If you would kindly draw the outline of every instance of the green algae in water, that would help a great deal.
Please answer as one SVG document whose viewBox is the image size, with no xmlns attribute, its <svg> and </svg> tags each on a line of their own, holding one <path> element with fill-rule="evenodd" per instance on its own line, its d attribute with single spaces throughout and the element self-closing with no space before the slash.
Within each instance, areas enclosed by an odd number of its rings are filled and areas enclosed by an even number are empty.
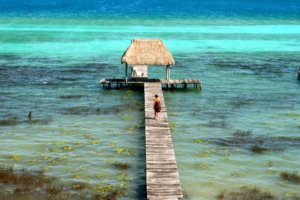
<svg viewBox="0 0 300 200">
<path fill-rule="evenodd" d="M 131 155 L 131 153 L 129 149 L 128 148 L 124 148 L 118 147 L 120 148 L 115 148 L 115 153 L 119 155 L 119 154 L 130 155 Z"/>
<path fill-rule="evenodd" d="M 123 117 L 125 121 L 131 121 L 132 119 L 132 117 L 128 114 L 124 114 L 124 117 Z"/>
<path fill-rule="evenodd" d="M 202 139 L 198 138 L 200 139 L 194 139 L 194 143 L 199 144 L 203 144 L 207 145 L 211 143 L 210 142 L 209 140 Z"/>
<path fill-rule="evenodd" d="M 210 169 L 210 165 L 209 165 L 205 163 L 200 162 L 196 162 L 194 165 L 195 168 L 198 169 L 203 169 L 207 170 Z"/>
<path fill-rule="evenodd" d="M 18 162 L 21 160 L 21 156 L 18 154 L 14 154 L 12 155 L 8 155 L 7 158 L 11 159 Z"/>
<path fill-rule="evenodd" d="M 198 155 L 196 156 L 201 157 L 206 157 L 210 156 L 210 151 L 203 151 L 196 154 Z"/>
<path fill-rule="evenodd" d="M 178 126 L 179 125 L 175 122 L 169 122 L 169 126 L 171 131 L 174 131 Z"/>
<path fill-rule="evenodd" d="M 97 189 L 97 193 L 98 194 L 94 195 L 95 200 L 96 199 L 102 200 L 100 199 L 107 200 L 116 199 L 121 196 L 125 194 L 123 193 L 126 193 L 126 188 L 124 188 L 112 185 L 106 184 L 100 184 L 102 185 L 98 185 Z"/>
<path fill-rule="evenodd" d="M 50 149 L 50 152 L 60 153 L 62 150 L 60 148 L 54 147 Z"/>
<path fill-rule="evenodd" d="M 295 112 L 288 112 L 286 115 L 286 116 L 296 118 L 300 118 L 300 114 Z"/>
</svg>

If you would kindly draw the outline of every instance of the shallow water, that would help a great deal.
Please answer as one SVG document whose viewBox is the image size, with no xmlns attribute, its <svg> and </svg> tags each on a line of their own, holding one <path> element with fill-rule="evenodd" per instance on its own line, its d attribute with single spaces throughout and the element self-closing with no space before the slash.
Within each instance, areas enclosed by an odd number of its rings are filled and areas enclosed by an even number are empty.
<svg viewBox="0 0 300 200">
<path fill-rule="evenodd" d="M 171 70 L 171 78 L 200 78 L 204 86 L 202 91 L 186 90 L 164 92 L 176 154 L 183 191 L 188 199 L 213 199 L 221 191 L 228 191 L 244 186 L 258 186 L 285 199 L 294 194 L 300 195 L 298 185 L 282 181 L 279 176 L 280 171 L 293 171 L 299 169 L 300 129 L 299 83 L 296 72 L 299 66 L 300 36 L 300 25 L 297 21 L 289 20 L 284 21 L 272 19 L 267 20 L 237 21 L 225 19 L 220 22 L 202 19 L 187 19 L 173 20 L 174 24 L 165 19 L 150 19 L 137 21 L 137 19 L 67 19 L 55 18 L 39 19 L 28 17 L 8 17 L 1 19 L 0 34 L 0 125 L 0 164 L 17 168 L 44 170 L 47 174 L 54 175 L 66 182 L 86 182 L 96 186 L 102 184 L 125 185 L 129 192 L 124 199 L 136 199 L 142 197 L 145 183 L 144 129 L 143 92 L 139 91 L 116 90 L 108 91 L 102 89 L 98 82 L 103 77 L 123 77 L 124 68 L 120 63 L 121 56 L 133 38 L 162 38 L 172 53 L 177 63 Z M 126 172 L 126 176 L 121 170 L 113 168 L 113 162 L 128 162 L 131 166 Z M 150 77 L 164 78 L 164 68 L 154 67 L 150 69 Z M 252 145 L 261 145 L 269 149 L 264 154 L 256 154 L 251 151 Z M 249 132 L 245 135 L 233 134 L 238 130 Z M 32 120 L 28 121 L 28 112 L 32 110 Z"/>
</svg>

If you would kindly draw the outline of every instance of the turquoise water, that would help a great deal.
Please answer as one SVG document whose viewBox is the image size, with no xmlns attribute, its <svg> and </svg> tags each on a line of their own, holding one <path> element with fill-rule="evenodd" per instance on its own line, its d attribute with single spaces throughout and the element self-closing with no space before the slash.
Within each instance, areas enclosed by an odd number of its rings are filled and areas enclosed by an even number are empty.
<svg viewBox="0 0 300 200">
<path fill-rule="evenodd" d="M 171 78 L 200 78 L 203 84 L 203 91 L 164 91 L 182 187 L 187 199 L 213 199 L 220 191 L 228 191 L 244 186 L 257 186 L 286 200 L 294 194 L 300 195 L 299 185 L 280 180 L 279 172 L 299 170 L 300 150 L 300 105 L 300 83 L 297 79 L 297 71 L 300 66 L 300 23 L 296 20 L 282 20 L 272 19 L 256 20 L 218 19 L 147 19 L 120 19 L 40 18 L 28 17 L 3 17 L 0 21 L 0 120 L 14 119 L 14 123 L 8 126 L 2 124 L 0 128 L 0 164 L 17 168 L 44 170 L 47 174 L 56 176 L 64 182 L 82 182 L 91 184 L 96 187 L 102 184 L 122 185 L 127 188 L 128 192 L 123 199 L 137 199 L 142 197 L 145 184 L 145 168 L 143 91 L 106 91 L 99 86 L 99 79 L 107 77 L 123 77 L 124 67 L 120 63 L 121 57 L 133 38 L 161 38 L 173 54 L 176 64 L 171 70 Z M 165 68 L 151 67 L 150 77 L 165 77 Z M 124 172 L 113 167 L 113 162 L 127 162 L 131 167 Z M 249 150 L 255 145 L 260 145 L 269 149 L 264 154 L 256 154 Z M 32 111 L 32 122 L 27 120 L 28 111 Z M 238 130 L 247 134 L 240 136 L 235 134 Z"/>
</svg>

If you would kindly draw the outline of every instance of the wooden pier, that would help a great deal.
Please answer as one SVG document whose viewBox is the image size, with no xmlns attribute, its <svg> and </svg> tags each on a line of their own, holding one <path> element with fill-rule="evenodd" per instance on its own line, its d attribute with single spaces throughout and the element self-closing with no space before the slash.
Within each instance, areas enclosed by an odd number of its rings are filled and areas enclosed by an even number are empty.
<svg viewBox="0 0 300 200">
<path fill-rule="evenodd" d="M 160 81 L 155 83 L 144 83 L 145 109 L 145 129 L 146 151 L 146 173 L 147 195 L 147 200 L 175 200 L 179 199 L 183 197 L 181 188 L 180 183 L 172 140 L 163 94 L 161 85 Z M 155 94 L 157 94 L 161 101 L 161 106 L 162 108 L 158 120 L 154 120 L 154 115 L 153 102 Z"/>
<path fill-rule="evenodd" d="M 165 89 L 186 89 L 191 87 L 195 88 L 200 89 L 202 88 L 202 84 L 200 80 L 196 79 L 182 79 L 170 80 L 168 81 L 164 79 L 154 79 L 136 78 L 132 78 L 127 80 L 123 79 L 101 79 L 100 84 L 102 84 L 103 88 L 108 89 L 118 89 L 131 88 L 136 86 L 137 85 L 142 85 L 145 83 L 160 83 L 162 88 Z"/>
<path fill-rule="evenodd" d="M 183 198 L 175 156 L 168 120 L 162 89 L 184 89 L 192 87 L 198 89 L 202 88 L 201 80 L 195 79 L 180 79 L 172 80 L 170 75 L 171 71 L 171 66 L 175 65 L 175 61 L 172 55 L 160 39 L 134 39 L 124 53 L 121 59 L 121 63 L 125 65 L 125 78 L 121 79 L 102 79 L 100 82 L 105 89 L 112 89 L 144 88 L 145 104 L 145 134 L 146 156 L 146 170 L 147 200 L 177 200 Z M 166 79 L 154 79 L 148 78 L 148 66 L 166 66 Z M 161 111 L 157 121 L 154 117 L 153 100 L 156 93 L 161 100 Z M 128 68 L 132 69 L 129 77 L 128 75 Z"/>
</svg>

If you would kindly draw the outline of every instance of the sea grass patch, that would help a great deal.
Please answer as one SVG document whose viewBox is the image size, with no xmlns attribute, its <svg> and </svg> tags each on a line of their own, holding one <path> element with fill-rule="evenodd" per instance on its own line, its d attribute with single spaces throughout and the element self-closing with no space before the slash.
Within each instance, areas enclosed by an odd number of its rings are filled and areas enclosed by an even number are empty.
<svg viewBox="0 0 300 200">
<path fill-rule="evenodd" d="M 83 199 L 108 200 L 117 199 L 127 193 L 128 182 L 129 178 L 126 173 L 120 173 L 118 176 L 119 184 L 115 185 L 106 184 L 95 186 L 85 183 L 80 182 L 68 183 L 61 182 L 61 181 L 54 177 L 46 175 L 41 171 L 29 171 L 21 169 L 19 170 L 2 166 L 0 169 L 0 189 L 1 199 L 31 200 L 42 199 L 55 199 L 59 200 L 63 199 L 66 200 Z"/>
<path fill-rule="evenodd" d="M 131 168 L 130 164 L 125 162 L 113 162 L 112 165 L 114 168 L 122 170 L 126 170 L 130 168 Z"/>
<path fill-rule="evenodd" d="M 104 108 L 98 107 L 97 108 L 93 107 L 85 106 L 75 106 L 64 108 L 63 107 L 62 114 L 67 115 L 101 115 L 118 114 L 122 112 L 124 112 L 127 110 L 121 105 L 117 105 L 113 106 Z"/>
<path fill-rule="evenodd" d="M 260 189 L 256 187 L 253 188 L 243 187 L 242 188 L 228 192 L 220 192 L 216 197 L 217 200 L 279 200 L 278 197 L 277 197 L 269 192 L 263 191 Z"/>
<path fill-rule="evenodd" d="M 24 123 L 32 125 L 48 125 L 51 121 L 52 123 L 52 118 L 50 117 L 41 118 L 37 118 L 27 119 L 23 120 L 17 117 L 13 117 L 9 118 L 0 120 L 0 126 L 14 126 L 20 124 L 24 124 Z"/>
<path fill-rule="evenodd" d="M 34 119 L 36 118 L 27 120 L 25 122 L 32 125 L 47 125 L 51 122 L 53 121 L 51 117 L 46 117 L 48 118 Z"/>
<path fill-rule="evenodd" d="M 72 68 L 68 69 L 67 68 L 63 70 L 62 69 L 62 73 L 71 74 L 77 74 L 82 75 L 80 74 L 94 73 L 95 71 L 95 70 L 91 68 L 87 68 L 80 67 L 76 68 Z"/>
<path fill-rule="evenodd" d="M 0 121 L 0 126 L 14 126 L 18 124 L 19 122 L 17 117 L 10 117 L 12 118 L 2 119 Z"/>
<path fill-rule="evenodd" d="M 261 154 L 269 150 L 268 148 L 256 145 L 255 145 L 251 147 L 251 151 L 254 153 L 259 154 Z"/>
<path fill-rule="evenodd" d="M 57 77 L 58 80 L 65 81 L 77 81 L 81 78 L 77 77 L 65 77 L 59 76 L 61 77 Z"/>
<path fill-rule="evenodd" d="M 75 99 L 82 98 L 85 96 L 83 95 L 78 94 L 76 95 L 63 95 L 59 96 L 59 98 L 64 99 Z"/>
<path fill-rule="evenodd" d="M 281 178 L 286 181 L 297 184 L 300 184 L 300 176 L 296 171 L 292 172 L 283 171 L 285 172 L 281 172 L 280 175 Z"/>
<path fill-rule="evenodd" d="M 233 107 L 237 108 L 241 108 L 240 107 L 253 104 L 256 101 L 252 98 L 244 97 L 235 97 L 237 98 L 233 98 L 231 103 Z"/>
<path fill-rule="evenodd" d="M 220 138 L 209 138 L 208 140 L 217 145 L 235 148 L 245 149 L 255 153 L 262 153 L 268 151 L 278 152 L 279 151 L 283 151 L 288 148 L 300 148 L 300 137 L 296 137 L 278 136 L 274 137 L 262 136 L 256 136 L 246 131 L 239 131 L 237 135 L 237 132 L 234 133 L 235 136 L 224 137 Z"/>
<path fill-rule="evenodd" d="M 75 107 L 70 107 L 66 108 L 66 109 L 63 113 L 63 114 L 68 115 L 88 115 L 91 111 L 90 107 L 84 106 L 77 106 Z"/>
<path fill-rule="evenodd" d="M 252 131 L 248 130 L 236 130 L 233 134 L 233 136 L 238 137 L 248 137 L 252 135 Z"/>
<path fill-rule="evenodd" d="M 56 179 L 52 177 L 47 176 L 41 171 L 27 171 L 22 169 L 20 170 L 15 170 L 11 168 L 0 167 L 0 185 L 2 185 L 1 189 L 0 190 L 4 195 L 5 197 L 6 192 L 4 192 L 8 189 L 14 191 L 12 195 L 21 195 L 25 193 L 33 193 L 37 192 L 36 188 L 39 188 L 39 192 L 42 196 L 47 195 L 57 194 L 61 192 L 62 191 L 56 183 Z M 7 197 L 11 196 L 9 195 L 9 193 Z"/>
<path fill-rule="evenodd" d="M 126 193 L 126 189 L 119 186 L 114 186 L 106 184 L 104 185 L 100 185 L 97 187 L 97 191 L 96 194 L 93 195 L 93 199 L 98 200 L 116 200 L 120 197 L 122 196 Z"/>
<path fill-rule="evenodd" d="M 209 120 L 208 125 L 207 123 L 207 127 L 214 128 L 223 128 L 221 129 L 227 128 L 229 127 L 229 123 L 225 120 Z"/>
<path fill-rule="evenodd" d="M 260 60 L 258 61 L 260 62 L 248 62 L 244 60 L 228 59 L 224 59 L 224 57 L 221 61 L 219 60 L 212 60 L 214 61 L 209 64 L 211 64 L 218 67 L 231 69 L 238 70 L 236 69 L 247 70 L 251 70 L 253 73 L 255 75 L 273 78 L 275 76 L 282 76 L 285 72 L 286 69 L 281 66 L 280 62 L 272 62 L 272 64 L 267 61 L 263 60 L 260 58 L 255 58 Z"/>
</svg>

